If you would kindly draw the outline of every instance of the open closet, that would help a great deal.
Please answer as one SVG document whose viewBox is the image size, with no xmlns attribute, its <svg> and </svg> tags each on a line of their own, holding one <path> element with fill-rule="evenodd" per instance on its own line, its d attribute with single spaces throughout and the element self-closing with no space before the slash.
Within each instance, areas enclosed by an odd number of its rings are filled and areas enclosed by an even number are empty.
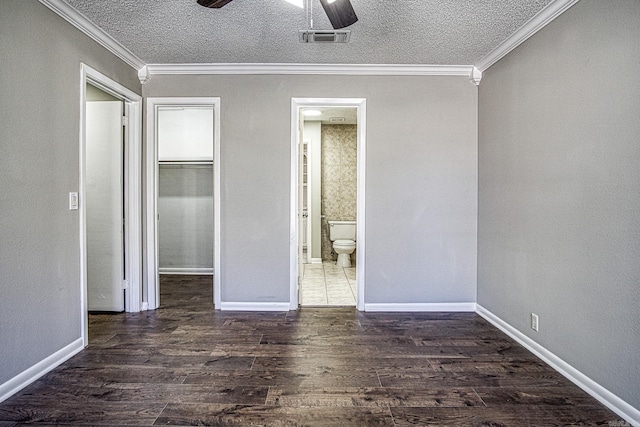
<svg viewBox="0 0 640 427">
<path fill-rule="evenodd" d="M 158 270 L 160 274 L 213 274 L 214 253 L 213 140 L 214 113 L 213 106 L 159 106 L 157 112 L 158 170 L 158 197 L 157 201 L 158 221 Z"/>
</svg>

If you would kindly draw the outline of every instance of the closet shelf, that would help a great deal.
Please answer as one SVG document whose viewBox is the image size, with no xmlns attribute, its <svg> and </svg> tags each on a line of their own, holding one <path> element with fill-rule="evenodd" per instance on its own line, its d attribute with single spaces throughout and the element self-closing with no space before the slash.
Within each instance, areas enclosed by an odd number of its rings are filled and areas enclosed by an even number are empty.
<svg viewBox="0 0 640 427">
<path fill-rule="evenodd" d="M 159 166 L 189 166 L 194 165 L 211 166 L 213 165 L 213 161 L 204 161 L 200 160 L 196 161 L 168 161 L 164 160 L 158 162 Z"/>
</svg>

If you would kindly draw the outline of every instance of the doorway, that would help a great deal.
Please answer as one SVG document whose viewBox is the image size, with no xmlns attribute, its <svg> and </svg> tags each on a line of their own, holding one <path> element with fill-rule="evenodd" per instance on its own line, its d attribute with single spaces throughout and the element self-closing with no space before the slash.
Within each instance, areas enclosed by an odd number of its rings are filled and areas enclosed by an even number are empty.
<svg viewBox="0 0 640 427">
<path fill-rule="evenodd" d="M 81 71 L 80 150 L 80 186 L 77 199 L 80 212 L 81 321 L 84 346 L 88 344 L 88 311 L 135 312 L 141 311 L 142 278 L 141 169 L 141 111 L 142 97 L 83 63 Z M 70 207 L 74 197 L 70 193 Z"/>
<path fill-rule="evenodd" d="M 220 306 L 220 199 L 219 130 L 220 98 L 148 98 L 147 103 L 147 205 L 147 299 L 150 310 L 160 307 L 160 274 L 185 275 L 213 275 L 213 300 L 215 309 Z"/>
<path fill-rule="evenodd" d="M 292 98 L 292 111 L 291 238 L 291 310 L 300 306 L 355 306 L 361 311 L 364 305 L 365 221 L 364 203 L 365 177 L 365 157 L 366 99 L 320 98 Z M 336 250 L 329 237 L 329 229 L 334 225 L 342 225 L 355 228 L 355 253 L 343 255 L 336 266 L 336 252 L 343 252 L 341 248 Z"/>
<path fill-rule="evenodd" d="M 126 249 L 124 243 L 124 124 L 122 119 L 124 115 L 124 102 L 92 85 L 86 84 L 86 152 L 86 179 L 85 183 L 87 262 L 87 309 L 91 312 L 122 312 L 125 308 L 125 263 Z"/>
</svg>

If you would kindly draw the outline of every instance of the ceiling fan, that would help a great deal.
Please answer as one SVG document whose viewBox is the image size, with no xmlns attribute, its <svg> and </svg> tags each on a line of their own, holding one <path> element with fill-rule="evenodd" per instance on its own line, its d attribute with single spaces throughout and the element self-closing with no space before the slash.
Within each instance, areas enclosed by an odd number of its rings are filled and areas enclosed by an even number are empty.
<svg viewBox="0 0 640 427">
<path fill-rule="evenodd" d="M 349 0 L 319 0 L 334 29 L 340 29 L 351 25 L 358 21 L 358 19 L 352 6 Z M 221 8 L 233 0 L 197 0 L 198 4 L 210 8 Z"/>
</svg>

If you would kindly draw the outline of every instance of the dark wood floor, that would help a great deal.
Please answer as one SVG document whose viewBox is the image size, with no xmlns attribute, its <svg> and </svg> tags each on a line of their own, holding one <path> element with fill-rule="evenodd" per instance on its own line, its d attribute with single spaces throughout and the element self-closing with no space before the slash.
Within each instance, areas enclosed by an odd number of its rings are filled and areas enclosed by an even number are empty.
<svg viewBox="0 0 640 427">
<path fill-rule="evenodd" d="M 286 313 L 233 313 L 212 311 L 211 278 L 162 276 L 161 310 L 136 314 L 90 315 L 90 347 L 0 405 L 0 427 L 34 423 L 41 425 L 101 425 L 326 426 L 493 426 L 624 425 L 618 417 L 477 315 L 471 313 L 391 314 L 358 313 L 352 308 L 303 309 Z"/>
</svg>

